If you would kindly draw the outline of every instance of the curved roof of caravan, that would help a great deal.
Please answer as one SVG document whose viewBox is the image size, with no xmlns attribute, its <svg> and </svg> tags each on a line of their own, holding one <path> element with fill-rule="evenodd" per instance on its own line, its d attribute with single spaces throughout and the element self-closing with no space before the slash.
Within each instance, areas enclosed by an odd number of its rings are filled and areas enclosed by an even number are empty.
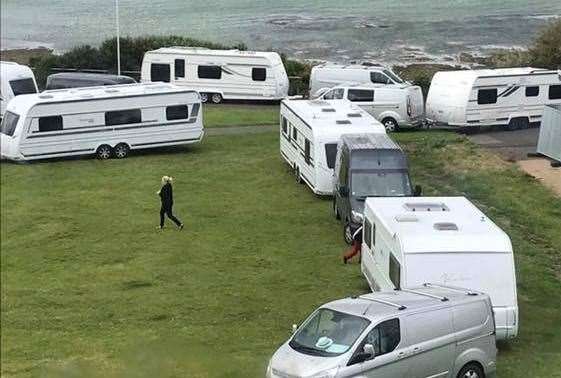
<svg viewBox="0 0 561 378">
<path fill-rule="evenodd" d="M 164 47 L 146 52 L 146 54 L 158 54 L 197 55 L 219 56 L 238 57 L 259 57 L 273 59 L 280 58 L 279 54 L 275 52 L 269 52 L 247 51 L 235 49 L 225 50 L 215 50 L 197 47 L 189 47 L 176 46 L 172 47 Z"/>
<path fill-rule="evenodd" d="M 192 90 L 166 83 L 154 82 L 142 83 L 89 87 L 51 90 L 36 94 L 20 95 L 11 100 L 8 106 L 8 110 L 15 109 L 20 114 L 26 111 L 36 104 L 47 104 L 67 102 L 87 101 L 94 99 L 102 99 L 143 96 L 170 93 L 192 93 L 198 96 L 197 92 Z"/>
<path fill-rule="evenodd" d="M 17 62 L 0 61 L 0 77 L 4 78 L 5 77 L 12 79 L 10 76 L 20 75 L 24 75 L 27 77 L 33 76 L 32 70 L 27 66 L 16 63 Z"/>
<path fill-rule="evenodd" d="M 416 253 L 461 252 L 496 252 L 512 253 L 512 247 L 509 237 L 489 218 L 468 200 L 464 197 L 396 197 L 392 198 L 368 198 L 365 206 L 373 211 L 391 234 L 398 238 L 405 254 Z"/>
<path fill-rule="evenodd" d="M 316 130 L 320 130 L 323 135 L 334 134 L 339 135 L 343 133 L 385 133 L 385 129 L 383 125 L 367 112 L 358 106 L 347 100 L 283 100 L 282 104 L 288 108 L 295 115 L 312 128 Z"/>
<path fill-rule="evenodd" d="M 516 76 L 522 76 L 534 74 L 556 74 L 559 72 L 550 70 L 530 67 L 521 67 L 519 68 L 511 68 L 489 69 L 470 70 L 440 71 L 436 74 L 441 77 L 460 79 L 473 81 L 478 78 L 493 77 Z"/>
</svg>

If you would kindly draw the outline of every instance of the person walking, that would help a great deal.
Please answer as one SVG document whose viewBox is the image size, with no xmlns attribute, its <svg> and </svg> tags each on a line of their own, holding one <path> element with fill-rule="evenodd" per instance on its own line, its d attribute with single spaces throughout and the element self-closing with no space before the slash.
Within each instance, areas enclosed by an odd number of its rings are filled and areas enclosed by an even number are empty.
<svg viewBox="0 0 561 378">
<path fill-rule="evenodd" d="M 182 230 L 184 226 L 182 222 L 174 216 L 172 211 L 173 203 L 173 190 L 172 186 L 173 178 L 169 176 L 163 176 L 161 180 L 162 186 L 160 190 L 156 193 L 160 196 L 161 201 L 160 218 L 160 224 L 159 228 L 163 230 L 164 224 L 164 219 L 165 215 L 176 224 L 179 229 Z"/>
<path fill-rule="evenodd" d="M 361 258 L 360 254 L 363 237 L 363 227 L 361 226 L 353 233 L 352 238 L 352 244 L 351 248 L 347 250 L 343 256 L 343 260 L 344 264 L 347 264 L 348 260 L 349 260 L 353 257 L 358 254 L 359 256 L 359 263 L 361 259 Z"/>
</svg>

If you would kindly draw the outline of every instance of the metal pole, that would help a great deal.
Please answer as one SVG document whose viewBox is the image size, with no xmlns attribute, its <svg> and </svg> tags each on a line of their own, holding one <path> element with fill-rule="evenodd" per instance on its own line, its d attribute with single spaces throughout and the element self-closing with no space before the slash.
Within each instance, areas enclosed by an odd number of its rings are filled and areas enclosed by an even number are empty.
<svg viewBox="0 0 561 378">
<path fill-rule="evenodd" d="M 116 42 L 117 50 L 117 71 L 118 75 L 121 75 L 120 51 L 120 34 L 119 13 L 119 0 L 115 0 L 116 12 L 116 30 L 117 38 Z"/>
</svg>

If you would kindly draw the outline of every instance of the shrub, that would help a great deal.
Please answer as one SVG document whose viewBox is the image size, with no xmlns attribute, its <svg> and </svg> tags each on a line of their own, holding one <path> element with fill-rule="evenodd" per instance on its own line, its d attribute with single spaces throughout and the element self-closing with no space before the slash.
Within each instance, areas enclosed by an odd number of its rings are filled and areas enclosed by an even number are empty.
<svg viewBox="0 0 561 378">
<path fill-rule="evenodd" d="M 551 24 L 541 32 L 531 48 L 529 50 L 532 65 L 539 67 L 553 69 L 557 69 L 561 68 L 561 19 L 551 23 Z"/>
</svg>

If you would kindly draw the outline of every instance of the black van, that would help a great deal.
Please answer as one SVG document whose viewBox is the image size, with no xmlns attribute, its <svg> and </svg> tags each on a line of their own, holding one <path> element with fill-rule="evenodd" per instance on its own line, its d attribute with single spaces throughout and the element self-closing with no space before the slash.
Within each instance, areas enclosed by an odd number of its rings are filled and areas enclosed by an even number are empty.
<svg viewBox="0 0 561 378">
<path fill-rule="evenodd" d="M 66 72 L 49 75 L 48 77 L 45 90 L 73 88 L 111 85 L 128 84 L 137 83 L 134 79 L 130 77 L 121 75 L 102 74 L 78 72 Z"/>
<path fill-rule="evenodd" d="M 347 134 L 342 136 L 338 146 L 337 154 L 334 172 L 335 187 L 333 205 L 334 214 L 337 219 L 341 219 L 344 223 L 344 238 L 349 245 L 352 241 L 352 234 L 362 223 L 363 218 L 364 202 L 367 197 L 417 196 L 421 194 L 421 189 L 418 185 L 413 189 L 409 175 L 407 160 L 405 154 L 397 144 L 386 134 L 376 134 Z"/>
</svg>

